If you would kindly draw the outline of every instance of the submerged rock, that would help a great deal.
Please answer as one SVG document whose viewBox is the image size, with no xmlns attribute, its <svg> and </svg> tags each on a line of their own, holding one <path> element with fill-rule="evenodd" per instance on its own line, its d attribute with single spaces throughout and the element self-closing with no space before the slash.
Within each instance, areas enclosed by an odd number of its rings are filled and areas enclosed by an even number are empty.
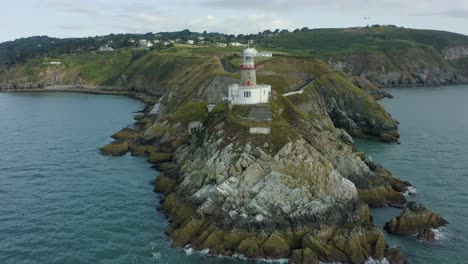
<svg viewBox="0 0 468 264">
<path fill-rule="evenodd" d="M 408 235 L 417 234 L 425 230 L 439 227 L 447 224 L 448 222 L 439 215 L 430 211 L 422 205 L 410 202 L 404 209 L 397 217 L 393 218 L 385 224 L 384 228 L 387 232 L 399 235 Z M 430 235 L 426 230 L 425 234 L 421 234 L 421 237 L 430 237 Z"/>
</svg>

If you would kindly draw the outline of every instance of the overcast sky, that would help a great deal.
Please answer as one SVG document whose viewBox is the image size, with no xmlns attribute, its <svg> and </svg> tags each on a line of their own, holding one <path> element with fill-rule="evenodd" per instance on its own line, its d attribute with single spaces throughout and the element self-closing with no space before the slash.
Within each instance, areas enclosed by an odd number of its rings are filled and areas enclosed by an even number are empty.
<svg viewBox="0 0 468 264">
<path fill-rule="evenodd" d="M 468 0 L 450 0 L 446 1 L 434 0 L 234 0 L 230 1 L 218 0 L 2 0 L 0 4 L 0 42 L 28 36 L 45 35 L 56 37 L 82 37 L 118 33 L 140 33 L 181 30 L 187 28 L 193 31 L 205 31 L 237 34 L 255 33 L 268 29 L 292 29 L 305 27 L 314 28 L 363 26 L 367 24 L 392 24 L 405 27 L 446 30 L 468 35 Z M 371 17 L 370 22 L 366 22 L 362 17 Z"/>
</svg>

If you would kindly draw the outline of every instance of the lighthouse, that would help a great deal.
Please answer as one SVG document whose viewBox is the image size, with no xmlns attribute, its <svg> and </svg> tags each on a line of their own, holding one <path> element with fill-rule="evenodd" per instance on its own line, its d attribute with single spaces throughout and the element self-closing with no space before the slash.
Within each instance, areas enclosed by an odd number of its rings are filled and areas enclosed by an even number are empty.
<svg viewBox="0 0 468 264">
<path fill-rule="evenodd" d="M 243 104 L 241 105 L 255 104 L 268 103 L 269 99 L 271 95 L 271 85 L 257 85 L 256 76 L 256 66 L 254 61 L 255 57 L 271 57 L 271 53 L 259 53 L 256 49 L 252 48 L 246 48 L 242 53 L 243 58 L 243 62 L 240 66 L 241 78 L 239 84 L 234 84 L 229 86 L 228 91 L 228 100 L 230 104 Z"/>
</svg>

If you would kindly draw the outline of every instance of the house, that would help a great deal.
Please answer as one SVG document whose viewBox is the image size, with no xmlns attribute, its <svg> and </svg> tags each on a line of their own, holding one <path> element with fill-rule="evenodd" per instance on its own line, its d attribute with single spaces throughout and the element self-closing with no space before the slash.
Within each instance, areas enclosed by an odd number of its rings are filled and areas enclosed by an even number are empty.
<svg viewBox="0 0 468 264">
<path fill-rule="evenodd" d="M 110 52 L 115 50 L 107 44 L 106 44 L 102 46 L 97 50 L 100 52 Z"/>
<path fill-rule="evenodd" d="M 147 47 L 147 45 L 148 41 L 145 39 L 140 39 L 138 43 L 139 47 Z"/>
<path fill-rule="evenodd" d="M 205 40 L 205 37 L 200 37 L 202 36 L 198 37 L 198 40 L 202 41 Z"/>
<path fill-rule="evenodd" d="M 194 40 L 188 40 L 187 39 L 186 44 L 193 45 L 194 44 Z"/>
<path fill-rule="evenodd" d="M 216 42 L 215 45 L 216 47 L 220 47 L 224 48 L 228 46 L 227 45 L 226 43 Z"/>
<path fill-rule="evenodd" d="M 244 44 L 237 42 L 232 42 L 228 45 L 233 46 L 246 46 L 246 44 Z"/>
</svg>

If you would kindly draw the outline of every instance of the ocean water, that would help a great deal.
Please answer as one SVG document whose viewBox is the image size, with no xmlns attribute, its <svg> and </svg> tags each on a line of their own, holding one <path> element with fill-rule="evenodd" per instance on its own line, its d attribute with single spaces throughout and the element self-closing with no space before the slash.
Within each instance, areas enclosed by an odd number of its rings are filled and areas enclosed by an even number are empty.
<svg viewBox="0 0 468 264">
<path fill-rule="evenodd" d="M 122 96 L 107 96 L 61 93 L 0 94 L 0 264 L 61 263 L 239 263 L 243 261 L 210 257 L 195 253 L 189 256 L 184 250 L 171 247 L 164 232 L 167 226 L 167 221 L 163 214 L 157 210 L 161 196 L 153 192 L 150 183 L 157 174 L 144 159 L 128 156 L 120 157 L 107 157 L 99 154 L 98 148 L 111 141 L 110 135 L 133 122 L 133 113 L 142 109 L 143 105 L 136 101 Z"/>
<path fill-rule="evenodd" d="M 468 263 L 468 86 L 453 86 L 449 87 L 399 88 L 387 89 L 396 98 L 382 100 L 381 103 L 394 118 L 400 122 L 401 144 L 397 145 L 382 144 L 376 141 L 358 140 L 359 150 L 364 151 L 385 166 L 397 177 L 411 182 L 416 188 L 419 195 L 411 200 L 422 203 L 431 210 L 440 214 L 450 222 L 448 226 L 438 230 L 438 241 L 431 243 L 417 241 L 414 236 L 402 237 L 387 234 L 387 242 L 394 246 L 400 247 L 409 257 L 410 263 Z M 372 210 L 376 224 L 382 227 L 392 216 L 399 214 L 400 210 L 389 208 Z"/>
</svg>

